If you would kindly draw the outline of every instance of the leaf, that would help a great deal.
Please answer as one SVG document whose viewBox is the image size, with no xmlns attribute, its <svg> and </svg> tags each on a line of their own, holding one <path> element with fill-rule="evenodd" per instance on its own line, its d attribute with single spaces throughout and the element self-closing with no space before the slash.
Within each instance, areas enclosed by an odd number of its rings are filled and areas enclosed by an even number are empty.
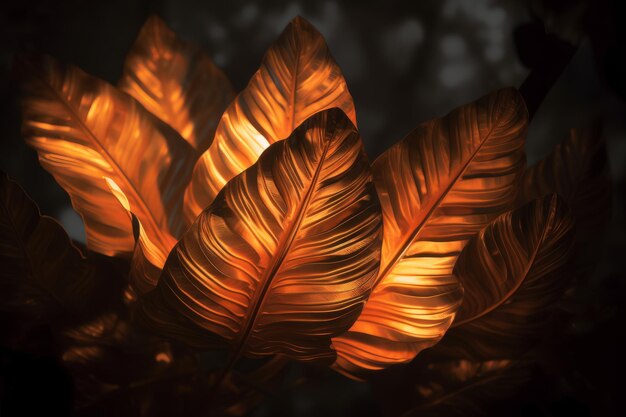
<svg viewBox="0 0 626 417">
<path fill-rule="evenodd" d="M 131 260 L 131 265 L 129 275 L 129 281 L 132 289 L 141 295 L 146 293 L 156 287 L 162 268 L 166 260 L 166 254 L 150 239 L 138 218 L 132 212 L 128 199 L 122 190 L 112 179 L 105 177 L 104 179 L 109 189 L 127 213 L 133 225 L 133 231 L 135 242 L 135 246 Z"/>
<path fill-rule="evenodd" d="M 21 61 L 23 126 L 27 143 L 38 151 L 41 163 L 69 194 L 73 205 L 85 222 L 88 248 L 110 256 L 131 252 L 134 246 L 130 219 L 101 178 L 105 176 L 114 179 L 129 199 L 131 208 L 141 221 L 147 233 L 165 256 L 176 241 L 175 237 L 183 226 L 180 213 L 184 188 L 189 178 L 193 152 L 187 143 L 174 132 L 156 119 L 130 97 L 104 82 L 88 75 L 76 68 L 64 66 L 48 57 Z"/>
<path fill-rule="evenodd" d="M 25 193 L 18 184 L 8 178 L 5 173 L 0 173 L 0 266 L 0 308 L 3 314 L 16 314 L 22 322 L 25 315 L 35 320 L 45 320 L 82 314 L 92 309 L 102 294 L 101 287 L 94 270 L 73 244 L 60 224 L 50 217 L 41 215 L 37 206 Z"/>
<path fill-rule="evenodd" d="M 271 359 L 257 369 L 244 372 L 233 372 L 232 377 L 224 384 L 216 402 L 208 404 L 207 393 L 219 370 L 217 354 L 185 350 L 159 339 L 148 337 L 137 330 L 129 320 L 128 311 L 109 311 L 82 325 L 71 329 L 63 333 L 61 340 L 63 363 L 71 371 L 76 389 L 75 410 L 77 415 L 109 414 L 115 414 L 115 409 L 140 415 L 186 415 L 190 414 L 236 416 L 246 414 L 259 405 L 263 398 L 262 394 L 278 388 L 281 381 L 280 374 L 287 360 L 277 356 Z"/>
<path fill-rule="evenodd" d="M 473 362 L 465 360 L 436 363 L 431 363 L 418 379 L 414 389 L 418 392 L 413 397 L 416 405 L 404 413 L 401 417 L 422 416 L 474 416 L 493 415 L 488 411 L 496 405 L 506 402 L 530 382 L 532 375 L 531 368 L 523 362 L 514 362 L 507 360 L 496 360 L 480 362 Z"/>
<path fill-rule="evenodd" d="M 128 347 L 124 346 L 130 339 L 132 329 L 125 315 L 115 311 L 107 311 L 86 322 L 69 329 L 61 334 L 59 343 L 62 347 L 61 359 L 76 373 L 100 374 L 100 378 L 103 383 L 109 382 L 116 377 L 122 379 L 127 378 L 126 374 L 129 373 L 130 360 L 124 367 L 114 366 L 118 358 L 124 351 L 128 351 Z M 138 365 L 136 360 L 131 365 Z"/>
<path fill-rule="evenodd" d="M 537 200 L 499 217 L 484 229 L 466 247 L 457 262 L 454 272 L 463 285 L 466 293 L 453 325 L 441 343 L 434 348 L 440 353 L 458 358 L 489 359 L 510 358 L 524 354 L 536 339 L 542 336 L 541 329 L 545 326 L 571 275 L 565 270 L 574 240 L 573 219 L 561 198 L 554 194 Z"/>
<path fill-rule="evenodd" d="M 131 396 L 134 402 L 143 402 L 134 389 L 144 381 L 150 379 L 164 379 L 173 362 L 171 349 L 165 342 L 145 337 L 134 328 L 129 320 L 129 313 L 123 308 L 116 308 L 105 312 L 82 324 L 66 330 L 58 338 L 58 344 L 61 352 L 60 357 L 65 367 L 71 371 L 74 384 L 76 397 L 74 402 L 76 415 L 91 415 L 83 412 L 87 409 L 94 408 L 105 414 L 112 414 L 102 410 L 109 410 L 117 405 L 117 409 L 124 408 L 127 412 L 132 405 L 126 403 Z M 177 361 L 176 367 L 186 366 L 183 361 Z"/>
<path fill-rule="evenodd" d="M 297 17 L 287 27 L 265 55 L 261 66 L 251 79 L 248 85 L 227 108 L 218 125 L 213 144 L 201 157 L 196 164 L 191 182 L 185 192 L 185 217 L 190 224 L 201 211 L 211 203 L 217 194 L 228 181 L 255 163 L 263 151 L 274 142 L 289 137 L 294 129 L 315 113 L 334 107 L 340 107 L 356 126 L 356 119 L 353 102 L 342 74 L 329 52 L 326 43 L 318 31 L 304 19 Z"/>
<path fill-rule="evenodd" d="M 178 131 L 183 138 L 200 153 L 204 152 L 212 142 L 216 126 L 224 110 L 235 96 L 232 86 L 224 74 L 201 49 L 178 38 L 159 17 L 153 16 L 147 20 L 126 59 L 123 76 L 119 83 L 120 89 L 131 95 L 148 110 Z"/>
<path fill-rule="evenodd" d="M 443 118 L 424 123 L 378 158 L 373 165 L 375 181 L 383 212 L 384 229 L 380 271 L 376 286 L 361 315 L 349 332 L 332 340 L 339 357 L 333 368 L 348 376 L 357 378 L 369 371 L 379 370 L 393 364 L 409 362 L 423 349 L 436 343 L 447 330 L 461 301 L 462 289 L 452 272 L 455 261 L 466 242 L 488 222 L 513 204 L 524 165 L 524 140 L 528 117 L 523 101 L 515 89 L 506 89 L 488 95 L 475 102 L 457 109 Z"/>
<path fill-rule="evenodd" d="M 358 315 L 375 279 L 379 262 L 381 223 L 380 209 L 367 159 L 358 133 L 342 111 L 332 109 L 314 115 L 297 129 L 288 140 L 275 143 L 262 154 L 257 163 L 229 182 L 216 199 L 197 219 L 170 254 L 157 288 L 143 299 L 143 321 L 157 329 L 162 326 L 165 307 L 169 308 L 170 329 L 177 330 L 174 321 L 182 317 L 194 324 L 195 328 L 180 330 L 189 342 L 189 332 L 197 334 L 199 345 L 216 338 L 231 346 L 234 358 L 241 354 L 253 357 L 280 353 L 298 360 L 334 359 L 329 339 L 347 330 Z"/>
<path fill-rule="evenodd" d="M 570 208 L 576 220 L 577 241 L 584 242 L 594 242 L 600 232 L 604 230 L 610 217 L 611 201 L 611 184 L 608 169 L 606 145 L 599 126 L 587 129 L 571 129 L 567 139 L 556 146 L 552 154 L 535 165 L 527 169 L 524 175 L 520 203 L 524 203 L 551 193 L 555 192 L 563 197 Z"/>
</svg>

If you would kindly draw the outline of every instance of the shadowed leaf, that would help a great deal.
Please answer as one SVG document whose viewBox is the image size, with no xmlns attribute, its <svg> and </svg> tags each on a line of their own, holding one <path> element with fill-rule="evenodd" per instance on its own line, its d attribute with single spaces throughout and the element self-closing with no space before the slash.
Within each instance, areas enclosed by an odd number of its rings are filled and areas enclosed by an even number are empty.
<svg viewBox="0 0 626 417">
<path fill-rule="evenodd" d="M 464 298 L 452 328 L 448 332 L 442 342 L 433 349 L 438 353 L 459 358 L 491 359 L 516 357 L 526 352 L 542 333 L 571 276 L 566 269 L 574 240 L 573 219 L 561 198 L 554 194 L 537 200 L 497 218 L 469 243 L 459 258 L 454 271 L 465 290 Z"/>
<path fill-rule="evenodd" d="M 72 243 L 61 225 L 51 218 L 40 214 L 38 207 L 25 193 L 18 184 L 8 178 L 5 173 L 0 173 L 0 310 L 5 314 L 25 315 L 31 319 L 45 321 L 82 315 L 93 310 L 106 295 L 102 288 L 103 280 Z M 115 287 L 113 277 L 109 283 L 111 287 Z"/>
<path fill-rule="evenodd" d="M 524 175 L 522 192 L 520 196 L 520 203 L 524 203 L 551 193 L 556 193 L 563 197 L 570 208 L 576 221 L 577 242 L 592 242 L 604 229 L 610 217 L 611 201 L 611 185 L 608 169 L 606 145 L 599 126 L 587 129 L 572 129 L 567 139 L 555 147 L 553 153 L 535 165 L 527 169 Z"/>
</svg>

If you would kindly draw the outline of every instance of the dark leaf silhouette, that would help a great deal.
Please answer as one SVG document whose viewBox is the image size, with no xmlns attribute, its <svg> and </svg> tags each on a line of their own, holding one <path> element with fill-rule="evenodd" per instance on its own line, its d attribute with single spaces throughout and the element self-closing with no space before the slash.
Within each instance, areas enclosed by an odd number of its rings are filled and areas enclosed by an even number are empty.
<svg viewBox="0 0 626 417">
<path fill-rule="evenodd" d="M 52 320 L 64 317 L 80 316 L 92 310 L 106 292 L 102 292 L 102 278 L 72 243 L 61 225 L 55 220 L 47 216 L 42 216 L 36 204 L 29 198 L 18 184 L 8 178 L 6 174 L 0 172 L 0 265 L 0 308 L 4 314 L 12 314 L 25 315 L 35 320 Z M 109 285 L 114 286 L 114 278 Z"/>
<path fill-rule="evenodd" d="M 204 152 L 212 142 L 217 124 L 225 108 L 233 99 L 235 94 L 227 78 L 200 48 L 182 41 L 159 17 L 151 16 L 143 26 L 134 45 L 126 59 L 124 73 L 119 85 L 120 89 L 131 95 L 148 110 L 175 129 L 200 153 Z"/>
<path fill-rule="evenodd" d="M 458 259 L 454 272 L 465 288 L 464 299 L 453 324 L 441 343 L 435 347 L 435 351 L 456 358 L 472 358 L 485 360 L 514 358 L 525 352 L 542 333 L 557 301 L 563 296 L 564 288 L 571 276 L 566 269 L 574 240 L 573 219 L 561 198 L 554 194 L 529 203 L 524 206 L 500 216 L 479 233 L 466 247 Z"/>
<path fill-rule="evenodd" d="M 456 360 L 448 362 L 436 362 L 426 365 L 416 377 L 414 401 L 418 404 L 401 414 L 404 417 L 444 417 L 461 416 L 465 417 L 490 415 L 492 408 L 505 402 L 512 397 L 530 381 L 532 374 L 531 369 L 525 362 L 514 362 L 507 360 L 496 360 L 480 362 L 474 362 L 466 360 Z"/>
<path fill-rule="evenodd" d="M 593 242 L 604 229 L 610 217 L 611 201 L 611 185 L 608 168 L 606 144 L 600 128 L 597 124 L 593 128 L 571 130 L 566 140 L 556 146 L 553 152 L 543 160 L 527 169 L 524 175 L 522 192 L 520 196 L 520 202 L 525 203 L 552 193 L 556 193 L 563 197 L 575 218 L 577 241 L 582 242 Z"/>
</svg>

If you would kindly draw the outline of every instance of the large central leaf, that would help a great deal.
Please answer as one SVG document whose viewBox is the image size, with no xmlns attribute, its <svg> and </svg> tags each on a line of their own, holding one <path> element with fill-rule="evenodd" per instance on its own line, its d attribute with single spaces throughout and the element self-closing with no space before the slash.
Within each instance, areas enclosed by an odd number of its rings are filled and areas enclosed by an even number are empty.
<svg viewBox="0 0 626 417">
<path fill-rule="evenodd" d="M 36 60 L 23 60 L 21 71 L 23 78 L 23 122 L 27 143 L 37 150 L 41 164 L 50 172 L 71 197 L 73 205 L 85 222 L 88 245 L 92 250 L 110 255 L 133 251 L 134 243 L 130 219 L 108 188 L 102 177 L 113 178 L 129 199 L 131 207 L 160 251 L 163 260 L 176 241 L 170 232 L 177 232 L 181 227 L 182 192 L 189 177 L 193 153 L 189 145 L 172 130 L 151 115 L 133 99 L 104 82 L 88 75 L 76 68 L 64 66 L 47 57 Z"/>
<path fill-rule="evenodd" d="M 462 290 L 452 273 L 455 261 L 466 242 L 493 218 L 510 207 L 515 200 L 519 180 L 524 168 L 524 140 L 527 123 L 527 112 L 520 96 L 514 89 L 499 91 L 454 111 L 443 118 L 424 123 L 378 158 L 373 165 L 376 185 L 383 211 L 384 232 L 380 271 L 376 287 L 358 320 L 346 335 L 332 341 L 339 354 L 335 368 L 351 377 L 363 370 L 377 370 L 392 364 L 410 361 L 421 350 L 432 345 L 441 338 L 451 323 L 461 300 Z"/>
<path fill-rule="evenodd" d="M 213 143 L 197 162 L 192 179 L 185 196 L 185 216 L 190 224 L 204 208 L 210 204 L 221 189 L 229 180 L 251 166 L 268 146 L 277 141 L 287 138 L 294 129 L 315 113 L 334 107 L 340 107 L 356 126 L 356 119 L 353 102 L 342 74 L 329 52 L 326 44 L 319 32 L 303 19 L 299 17 L 293 20 L 267 52 L 259 69 L 253 76 L 247 86 L 226 110 L 217 128 Z"/>
<path fill-rule="evenodd" d="M 160 331 L 168 320 L 168 331 L 182 335 L 189 342 L 189 333 L 195 332 L 197 345 L 215 337 L 232 346 L 235 355 L 244 354 L 253 356 L 280 353 L 300 360 L 333 359 L 335 354 L 330 348 L 330 339 L 346 331 L 357 317 L 373 285 L 378 269 L 380 255 L 381 215 L 369 165 L 358 133 L 342 111 L 333 109 L 315 115 L 298 128 L 288 140 L 275 143 L 260 158 L 257 163 L 229 182 L 211 205 L 202 213 L 170 254 L 157 288 L 144 299 L 143 315 Z M 181 330 L 176 328 L 176 323 L 183 323 L 182 318 L 195 324 Z M 167 306 L 165 314 L 159 306 Z"/>
</svg>

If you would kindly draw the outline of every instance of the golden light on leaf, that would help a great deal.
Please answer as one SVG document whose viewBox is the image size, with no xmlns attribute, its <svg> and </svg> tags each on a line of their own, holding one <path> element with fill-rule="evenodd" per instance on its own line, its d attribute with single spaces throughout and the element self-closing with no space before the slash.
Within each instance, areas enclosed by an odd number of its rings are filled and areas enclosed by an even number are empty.
<svg viewBox="0 0 626 417">
<path fill-rule="evenodd" d="M 524 145 L 528 115 L 520 95 L 515 89 L 495 92 L 452 112 L 443 118 L 424 123 L 378 158 L 372 166 L 383 213 L 384 231 L 380 272 L 377 283 L 361 315 L 348 333 L 332 341 L 338 352 L 338 359 L 334 366 L 338 371 L 353 377 L 369 371 L 412 360 L 419 351 L 436 343 L 446 332 L 461 301 L 462 290 L 452 272 L 457 257 L 466 242 L 487 223 L 514 203 L 525 162 Z"/>
<path fill-rule="evenodd" d="M 248 85 L 227 108 L 219 123 L 212 145 L 199 159 L 194 170 L 193 178 L 185 194 L 185 217 L 190 224 L 202 210 L 208 206 L 226 183 L 232 178 L 252 165 L 269 145 L 290 135 L 294 129 L 315 113 L 334 107 L 341 108 L 356 126 L 356 118 L 353 102 L 342 74 L 329 52 L 326 44 L 320 33 L 303 19 L 298 17 L 293 20 L 267 52 L 259 69 L 253 76 Z"/>
<path fill-rule="evenodd" d="M 105 177 L 104 180 L 112 194 L 114 195 L 127 213 L 133 224 L 133 228 L 135 241 L 135 247 L 132 254 L 129 278 L 132 289 L 140 294 L 145 293 L 153 289 L 156 285 L 162 269 L 170 250 L 176 243 L 174 237 L 169 234 L 166 235 L 168 239 L 165 247 L 155 244 L 147 234 L 140 221 L 131 210 L 130 203 L 121 189 L 112 179 Z"/>
<path fill-rule="evenodd" d="M 170 310 L 171 324 L 179 315 L 193 323 L 200 339 L 218 338 L 230 346 L 236 355 L 260 356 L 280 353 L 299 360 L 334 360 L 334 353 L 330 347 L 330 338 L 347 330 L 358 315 L 376 277 L 380 253 L 381 215 L 369 165 L 359 135 L 342 110 L 333 109 L 316 114 L 299 127 L 288 140 L 275 143 L 262 154 L 257 163 L 230 181 L 211 205 L 202 213 L 170 254 L 157 288 L 144 298 L 143 316 L 158 331 L 161 327 L 164 305 Z"/>
<path fill-rule="evenodd" d="M 23 83 L 23 127 L 28 144 L 37 150 L 41 163 L 69 194 L 73 205 L 85 222 L 88 248 L 107 255 L 118 255 L 132 252 L 134 245 L 131 223 L 129 216 L 101 178 L 106 177 L 113 179 L 126 196 L 133 212 L 141 222 L 146 233 L 163 254 L 167 254 L 176 241 L 174 237 L 183 227 L 182 210 L 182 193 L 190 175 L 190 166 L 194 158 L 192 148 L 172 130 L 157 120 L 130 97 L 118 91 L 110 85 L 86 74 L 79 69 L 64 66 L 48 57 L 42 57 L 37 60 L 23 60 Z"/>
<path fill-rule="evenodd" d="M 200 48 L 182 41 L 157 16 L 152 16 L 144 25 L 134 45 L 126 59 L 123 76 L 119 83 L 120 89 L 131 95 L 153 114 L 171 126 L 200 153 L 204 152 L 212 142 L 217 124 L 224 110 L 235 96 L 229 81 Z"/>
<path fill-rule="evenodd" d="M 439 351 L 461 357 L 484 359 L 510 358 L 525 352 L 536 338 L 541 335 L 541 329 L 550 318 L 550 310 L 562 295 L 564 287 L 571 275 L 565 270 L 575 237 L 573 219 L 562 199 L 555 194 L 530 202 L 524 206 L 500 216 L 479 233 L 464 250 L 457 262 L 454 272 L 465 288 L 464 298 L 452 328 L 447 334 L 443 342 L 435 348 Z"/>
</svg>

